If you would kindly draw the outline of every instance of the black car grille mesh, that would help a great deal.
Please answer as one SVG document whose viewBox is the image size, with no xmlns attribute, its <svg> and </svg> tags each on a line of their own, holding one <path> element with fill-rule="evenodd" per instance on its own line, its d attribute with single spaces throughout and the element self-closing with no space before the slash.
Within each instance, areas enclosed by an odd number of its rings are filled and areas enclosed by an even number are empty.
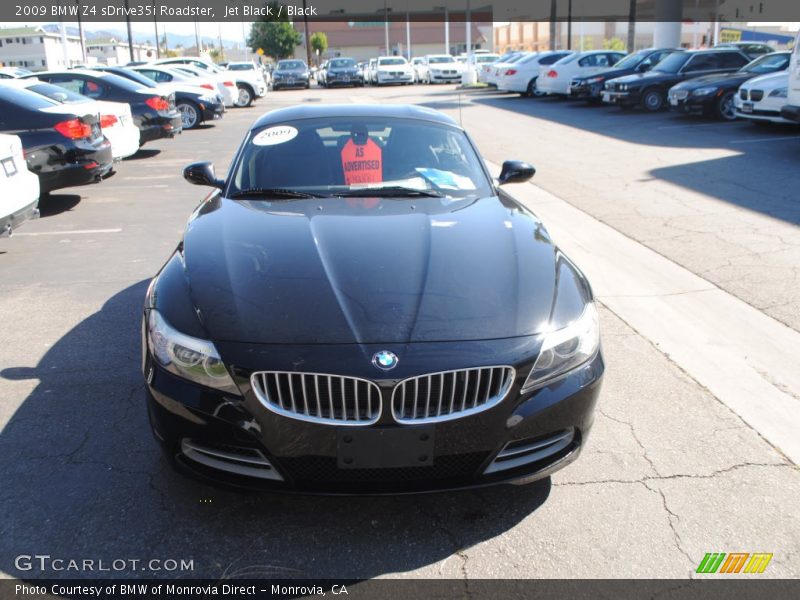
<svg viewBox="0 0 800 600">
<path fill-rule="evenodd" d="M 751 90 L 750 91 L 750 99 L 753 101 L 757 101 L 755 102 L 762 100 L 764 94 L 763 90 L 753 89 Z"/>
<path fill-rule="evenodd" d="M 414 482 L 451 480 L 455 481 L 468 479 L 475 475 L 478 469 L 487 458 L 488 452 L 453 455 L 436 456 L 433 465 L 418 467 L 359 469 L 340 469 L 337 465 L 337 459 L 332 457 L 312 456 L 279 459 L 280 463 L 293 479 L 300 483 Z"/>
</svg>

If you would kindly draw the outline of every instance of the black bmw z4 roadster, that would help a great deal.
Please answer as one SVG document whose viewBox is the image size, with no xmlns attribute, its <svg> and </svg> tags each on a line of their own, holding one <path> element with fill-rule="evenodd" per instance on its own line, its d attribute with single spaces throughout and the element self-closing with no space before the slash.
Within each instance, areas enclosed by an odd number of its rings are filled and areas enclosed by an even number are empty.
<svg viewBox="0 0 800 600">
<path fill-rule="evenodd" d="M 596 308 L 588 280 L 551 240 L 541 221 L 500 187 L 532 178 L 534 167 L 519 161 L 505 161 L 500 176 L 494 181 L 467 133 L 448 116 L 424 107 L 355 105 L 294 106 L 264 114 L 247 132 L 225 180 L 217 179 L 211 162 L 194 163 L 183 170 L 186 181 L 215 188 L 192 213 L 177 249 L 149 285 L 143 315 L 143 370 L 152 432 L 176 466 L 190 474 L 236 487 L 318 493 L 373 494 L 435 491 L 538 480 L 574 461 L 588 436 L 604 370 Z"/>
</svg>

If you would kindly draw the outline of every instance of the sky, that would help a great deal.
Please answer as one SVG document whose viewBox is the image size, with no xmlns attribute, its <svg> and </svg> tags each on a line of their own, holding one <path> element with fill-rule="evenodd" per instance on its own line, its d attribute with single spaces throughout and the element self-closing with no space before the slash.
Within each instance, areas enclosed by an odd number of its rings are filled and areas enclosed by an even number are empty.
<svg viewBox="0 0 800 600">
<path fill-rule="evenodd" d="M 218 37 L 221 31 L 222 38 L 227 40 L 238 41 L 242 40 L 242 23 L 198 22 L 201 36 Z M 111 30 L 126 30 L 126 21 L 118 22 L 100 22 L 84 23 L 84 31 Z M 194 35 L 194 22 L 171 22 L 167 24 L 168 32 L 180 35 Z M 153 23 L 140 23 L 132 22 L 132 31 L 146 35 L 154 35 Z M 42 25 L 41 22 L 26 23 L 22 22 L 0 22 L 0 28 Z M 245 31 L 249 32 L 251 22 L 245 22 Z M 77 22 L 67 22 L 67 26 L 77 27 Z M 162 30 L 163 25 L 159 23 L 159 31 Z"/>
</svg>

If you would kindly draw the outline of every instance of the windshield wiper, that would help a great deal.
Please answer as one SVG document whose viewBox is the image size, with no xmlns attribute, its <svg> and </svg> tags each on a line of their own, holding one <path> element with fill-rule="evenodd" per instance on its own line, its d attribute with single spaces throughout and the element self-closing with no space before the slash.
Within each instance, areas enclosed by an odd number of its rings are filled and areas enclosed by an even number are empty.
<svg viewBox="0 0 800 600">
<path fill-rule="evenodd" d="M 333 193 L 335 196 L 344 197 L 433 197 L 440 198 L 445 195 L 435 190 L 424 190 L 400 186 L 387 186 L 385 187 L 361 188 L 348 190 Z"/>
<path fill-rule="evenodd" d="M 316 198 L 325 197 L 323 195 L 284 188 L 252 188 L 234 192 L 229 195 L 230 199 L 248 196 L 252 196 L 276 199 L 293 199 Z"/>
</svg>

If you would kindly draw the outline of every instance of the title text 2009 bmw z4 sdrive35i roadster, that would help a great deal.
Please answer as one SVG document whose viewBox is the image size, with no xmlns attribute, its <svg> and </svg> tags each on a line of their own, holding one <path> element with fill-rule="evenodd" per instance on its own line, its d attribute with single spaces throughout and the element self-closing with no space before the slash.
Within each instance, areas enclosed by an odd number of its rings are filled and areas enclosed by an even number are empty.
<svg viewBox="0 0 800 600">
<path fill-rule="evenodd" d="M 154 435 L 179 469 L 232 486 L 316 493 L 398 493 L 443 490 L 542 479 L 576 458 L 590 429 L 604 369 L 595 303 L 586 277 L 555 247 L 541 221 L 499 188 L 506 183 L 526 181 L 535 171 L 529 164 L 507 160 L 497 181 L 492 179 L 467 133 L 446 115 L 423 107 L 367 105 L 289 107 L 268 113 L 252 125 L 234 158 L 227 180 L 218 180 L 210 162 L 190 164 L 183 173 L 188 182 L 216 187 L 191 215 L 181 243 L 148 287 L 143 320 L 143 371 L 147 384 L 148 409 Z"/>
</svg>

